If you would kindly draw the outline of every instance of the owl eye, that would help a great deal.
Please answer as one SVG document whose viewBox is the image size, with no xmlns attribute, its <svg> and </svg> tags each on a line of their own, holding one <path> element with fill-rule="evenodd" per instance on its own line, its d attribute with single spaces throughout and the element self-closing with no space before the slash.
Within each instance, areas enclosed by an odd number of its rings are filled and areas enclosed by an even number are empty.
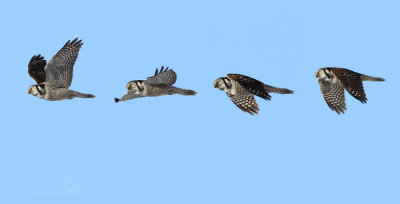
<svg viewBox="0 0 400 204">
<path fill-rule="evenodd" d="M 131 83 L 127 85 L 127 89 L 129 90 L 129 89 L 133 88 L 134 84 Z"/>
</svg>

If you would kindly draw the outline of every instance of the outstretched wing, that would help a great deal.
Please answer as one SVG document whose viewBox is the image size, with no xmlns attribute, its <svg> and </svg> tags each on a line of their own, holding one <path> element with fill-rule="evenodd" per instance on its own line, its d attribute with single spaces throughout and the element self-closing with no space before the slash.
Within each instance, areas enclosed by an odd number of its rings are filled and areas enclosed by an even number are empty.
<svg viewBox="0 0 400 204">
<path fill-rule="evenodd" d="M 344 92 L 344 88 L 338 83 L 340 82 L 334 82 L 333 80 L 329 81 L 326 81 L 322 79 L 319 79 L 318 81 L 321 91 L 322 94 L 326 102 L 330 109 L 337 112 L 338 114 L 343 113 L 346 109 L 345 97 Z"/>
<path fill-rule="evenodd" d="M 156 69 L 155 74 L 154 76 L 150 77 L 147 78 L 145 82 L 147 84 L 156 85 L 161 84 L 172 85 L 176 82 L 177 78 L 177 75 L 171 68 L 170 71 L 168 66 L 164 71 L 164 67 L 163 65 L 158 73 L 158 69 Z"/>
<path fill-rule="evenodd" d="M 31 78 L 32 78 L 39 84 L 45 81 L 46 77 L 45 68 L 47 62 L 43 59 L 45 58 L 39 54 L 38 56 L 34 55 L 31 59 L 28 65 L 28 73 Z"/>
<path fill-rule="evenodd" d="M 342 85 L 347 91 L 347 92 L 362 103 L 366 103 L 367 102 L 367 98 L 364 90 L 361 78 L 361 74 L 344 68 L 333 68 L 332 71 L 333 75 L 337 78 Z"/>
<path fill-rule="evenodd" d="M 46 82 L 54 86 L 58 87 L 67 88 L 71 85 L 73 76 L 73 67 L 78 56 L 78 53 L 83 43 L 77 38 L 72 41 L 72 42 L 68 41 L 53 57 L 49 62 L 45 68 L 46 76 Z"/>
<path fill-rule="evenodd" d="M 270 100 L 272 98 L 271 97 L 264 87 L 264 83 L 261 82 L 255 79 L 244 75 L 238 74 L 227 74 L 227 77 L 243 86 L 245 89 L 253 94 L 258 96 L 266 100 Z"/>
<path fill-rule="evenodd" d="M 251 115 L 258 114 L 259 109 L 260 110 L 253 95 L 243 96 L 230 96 L 228 95 L 234 104 L 243 111 L 246 112 L 250 113 Z"/>
<path fill-rule="evenodd" d="M 132 99 L 144 97 L 143 95 L 131 92 L 127 92 L 123 97 L 119 99 L 117 98 L 114 99 L 116 103 L 120 102 L 121 101 L 131 100 Z"/>
</svg>

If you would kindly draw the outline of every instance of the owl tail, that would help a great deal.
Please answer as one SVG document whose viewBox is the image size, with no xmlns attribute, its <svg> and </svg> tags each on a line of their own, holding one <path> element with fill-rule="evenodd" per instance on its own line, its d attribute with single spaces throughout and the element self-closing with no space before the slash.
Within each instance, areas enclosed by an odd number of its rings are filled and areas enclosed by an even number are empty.
<svg viewBox="0 0 400 204">
<path fill-rule="evenodd" d="M 172 91 L 168 94 L 170 95 L 174 94 L 187 95 L 195 95 L 198 93 L 194 91 L 189 89 L 183 89 L 175 87 L 174 86 L 174 90 L 173 88 Z"/>
<path fill-rule="evenodd" d="M 91 94 L 82 93 L 74 91 L 74 93 L 73 93 L 75 97 L 84 98 L 94 98 L 95 96 Z"/>
<path fill-rule="evenodd" d="M 264 85 L 265 88 L 267 92 L 270 92 L 282 94 L 290 94 L 295 93 L 292 90 L 284 88 L 279 88 L 267 85 Z"/>
<path fill-rule="evenodd" d="M 364 81 L 385 81 L 385 79 L 383 78 L 378 77 L 374 77 L 366 75 L 361 74 L 363 75 L 361 75 L 361 80 Z"/>
</svg>

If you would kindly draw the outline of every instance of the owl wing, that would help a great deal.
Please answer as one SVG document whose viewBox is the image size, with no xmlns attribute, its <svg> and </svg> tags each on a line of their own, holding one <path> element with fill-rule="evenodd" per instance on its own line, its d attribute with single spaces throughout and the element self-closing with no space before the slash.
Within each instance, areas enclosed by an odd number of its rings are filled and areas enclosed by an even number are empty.
<svg viewBox="0 0 400 204">
<path fill-rule="evenodd" d="M 164 71 L 164 67 L 163 65 L 158 73 L 158 69 L 156 69 L 155 74 L 154 76 L 150 77 L 147 78 L 145 82 L 147 84 L 156 85 L 161 84 L 172 85 L 176 82 L 177 78 L 177 75 L 171 68 L 170 71 L 168 66 Z"/>
<path fill-rule="evenodd" d="M 243 86 L 246 90 L 253 94 L 258 96 L 266 100 L 271 100 L 271 97 L 264 87 L 264 83 L 261 82 L 255 79 L 244 75 L 238 74 L 227 74 L 227 77 Z"/>
<path fill-rule="evenodd" d="M 337 112 L 338 114 L 343 113 L 346 109 L 345 97 L 344 93 L 344 89 L 339 83 L 339 82 L 334 83 L 333 81 L 325 81 L 319 78 L 318 82 L 321 90 L 321 92 L 326 102 L 330 109 Z"/>
<path fill-rule="evenodd" d="M 144 97 L 143 95 L 135 93 L 128 91 L 122 98 L 118 99 L 119 98 L 114 98 L 115 102 L 117 103 L 121 101 L 131 100 L 132 99 Z"/>
<path fill-rule="evenodd" d="M 38 56 L 34 55 L 31 59 L 28 65 L 28 73 L 30 77 L 34 79 L 37 83 L 38 84 L 45 82 L 46 78 L 45 67 L 47 63 L 45 59 L 44 61 L 44 57 L 39 54 Z"/>
<path fill-rule="evenodd" d="M 364 90 L 361 78 L 361 74 L 358 73 L 347 69 L 341 68 L 334 68 L 336 69 L 332 69 L 332 71 L 333 75 L 337 78 L 342 85 L 347 91 L 347 92 L 362 103 L 366 103 L 367 102 L 367 98 Z"/>
<path fill-rule="evenodd" d="M 53 57 L 45 67 L 46 77 L 46 82 L 54 86 L 58 87 L 67 88 L 71 85 L 73 76 L 73 67 L 78 56 L 78 53 L 83 43 L 77 38 L 72 41 L 73 42 L 68 41 Z"/>
<path fill-rule="evenodd" d="M 230 96 L 228 95 L 234 104 L 243 111 L 246 112 L 250 113 L 251 115 L 258 114 L 259 109 L 260 110 L 253 95 L 241 96 Z"/>
</svg>

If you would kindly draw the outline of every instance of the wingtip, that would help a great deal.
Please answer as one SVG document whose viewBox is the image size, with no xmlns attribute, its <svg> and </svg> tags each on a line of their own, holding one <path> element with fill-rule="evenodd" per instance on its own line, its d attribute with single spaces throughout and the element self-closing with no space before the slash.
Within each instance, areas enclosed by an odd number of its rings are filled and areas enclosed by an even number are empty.
<svg viewBox="0 0 400 204">
<path fill-rule="evenodd" d="M 348 109 L 345 107 L 343 108 L 331 109 L 334 111 L 339 115 L 343 114 L 346 112 L 344 111 Z"/>
<path fill-rule="evenodd" d="M 121 99 L 115 98 L 114 99 L 115 103 L 118 103 L 120 100 Z"/>
<path fill-rule="evenodd" d="M 75 39 L 71 41 L 72 40 L 68 40 L 64 46 L 62 47 L 65 48 L 71 45 L 81 45 L 79 46 L 83 45 L 82 40 L 82 38 L 80 41 L 78 37 L 75 38 Z"/>
</svg>

